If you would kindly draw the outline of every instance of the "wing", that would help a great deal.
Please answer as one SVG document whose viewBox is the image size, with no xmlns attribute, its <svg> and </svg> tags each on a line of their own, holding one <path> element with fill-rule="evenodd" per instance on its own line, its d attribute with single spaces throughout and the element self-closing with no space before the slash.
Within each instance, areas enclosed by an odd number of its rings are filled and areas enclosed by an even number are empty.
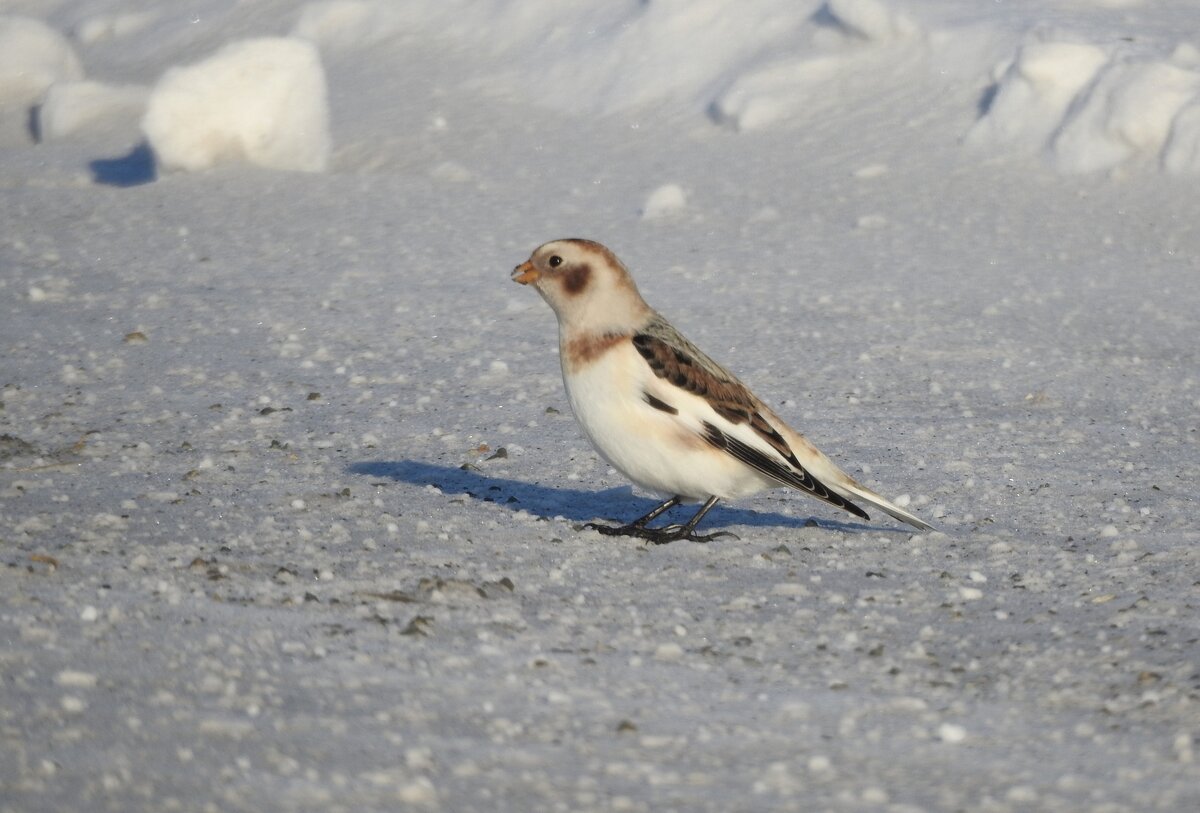
<svg viewBox="0 0 1200 813">
<path fill-rule="evenodd" d="M 761 451 L 740 440 L 725 433 L 710 423 L 704 422 L 705 440 L 715 447 L 725 451 L 737 459 L 764 474 L 784 484 L 806 492 L 817 498 L 849 512 L 864 519 L 870 519 L 869 515 L 858 506 L 831 490 L 801 467 L 790 468 Z"/>
<path fill-rule="evenodd" d="M 802 466 L 787 442 L 762 414 L 763 409 L 757 399 L 740 381 L 688 341 L 660 317 L 632 337 L 632 344 L 657 377 L 705 400 L 717 415 L 734 425 L 746 424 L 755 435 L 777 453 L 780 459 L 733 436 L 709 422 L 704 422 L 704 440 L 783 485 L 797 488 L 865 519 L 869 516 L 854 504 L 829 489 Z M 647 395 L 648 403 L 657 408 L 673 407 Z"/>
</svg>

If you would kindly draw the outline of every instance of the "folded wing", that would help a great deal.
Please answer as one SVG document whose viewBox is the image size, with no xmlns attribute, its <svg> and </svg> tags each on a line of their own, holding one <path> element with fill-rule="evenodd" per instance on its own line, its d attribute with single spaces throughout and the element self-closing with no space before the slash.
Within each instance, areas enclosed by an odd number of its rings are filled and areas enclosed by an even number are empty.
<svg viewBox="0 0 1200 813">
<path fill-rule="evenodd" d="M 716 420 L 701 420 L 700 433 L 706 442 L 782 485 L 795 488 L 862 518 L 870 519 L 865 511 L 824 484 L 803 466 L 783 436 L 767 419 L 759 402 L 744 385 L 664 322 L 654 321 L 632 338 L 633 345 L 657 377 L 704 400 L 716 415 Z M 676 405 L 668 405 L 647 393 L 647 402 L 662 410 L 662 405 L 677 413 Z M 737 437 L 748 429 L 747 438 Z"/>
</svg>

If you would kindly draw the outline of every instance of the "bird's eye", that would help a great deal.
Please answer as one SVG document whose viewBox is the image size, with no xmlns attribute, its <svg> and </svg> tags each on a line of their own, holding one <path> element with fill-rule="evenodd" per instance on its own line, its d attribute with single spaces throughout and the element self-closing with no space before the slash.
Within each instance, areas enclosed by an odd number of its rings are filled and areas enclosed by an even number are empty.
<svg viewBox="0 0 1200 813">
<path fill-rule="evenodd" d="M 559 266 L 563 263 L 563 259 L 559 255 L 554 255 L 549 258 L 548 263 L 550 267 L 554 268 Z"/>
</svg>

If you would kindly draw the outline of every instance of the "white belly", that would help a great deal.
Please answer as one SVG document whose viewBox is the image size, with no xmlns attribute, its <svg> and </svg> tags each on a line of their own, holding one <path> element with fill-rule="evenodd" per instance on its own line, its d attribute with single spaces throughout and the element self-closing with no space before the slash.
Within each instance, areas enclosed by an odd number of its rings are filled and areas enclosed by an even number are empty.
<svg viewBox="0 0 1200 813">
<path fill-rule="evenodd" d="M 777 484 L 706 442 L 701 435 L 701 421 L 683 411 L 676 416 L 649 405 L 643 396 L 648 387 L 670 404 L 671 398 L 630 343 L 614 348 L 578 371 L 563 373 L 570 404 L 586 436 L 605 460 L 636 484 L 663 495 L 702 500 L 712 495 L 733 499 Z"/>
</svg>

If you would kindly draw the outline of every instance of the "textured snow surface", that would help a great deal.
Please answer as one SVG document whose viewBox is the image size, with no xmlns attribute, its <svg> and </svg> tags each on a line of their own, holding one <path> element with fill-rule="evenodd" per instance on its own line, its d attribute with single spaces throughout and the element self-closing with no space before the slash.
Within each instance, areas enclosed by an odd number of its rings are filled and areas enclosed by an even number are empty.
<svg viewBox="0 0 1200 813">
<path fill-rule="evenodd" d="M 0 811 L 585 810 L 1178 811 L 1200 809 L 1200 535 L 1195 484 L 1200 480 L 1200 223 L 1194 9 L 1169 2 L 628 2 L 375 2 L 0 0 L 0 14 L 38 19 L 3 56 L 54 77 L 0 107 Z M 588 520 L 629 520 L 654 504 L 599 460 L 577 430 L 561 387 L 553 314 L 508 274 L 537 244 L 563 235 L 600 239 L 625 259 L 649 301 L 855 476 L 940 527 L 917 536 L 889 521 L 866 523 L 794 493 L 775 491 L 716 508 L 703 525 L 739 538 L 651 547 L 580 528 Z M 319 48 L 330 146 L 325 172 L 290 172 L 232 160 L 195 172 L 167 172 L 139 129 L 147 93 L 172 72 L 263 37 Z M 299 105 L 318 99 L 312 83 L 298 82 Z"/>
</svg>

